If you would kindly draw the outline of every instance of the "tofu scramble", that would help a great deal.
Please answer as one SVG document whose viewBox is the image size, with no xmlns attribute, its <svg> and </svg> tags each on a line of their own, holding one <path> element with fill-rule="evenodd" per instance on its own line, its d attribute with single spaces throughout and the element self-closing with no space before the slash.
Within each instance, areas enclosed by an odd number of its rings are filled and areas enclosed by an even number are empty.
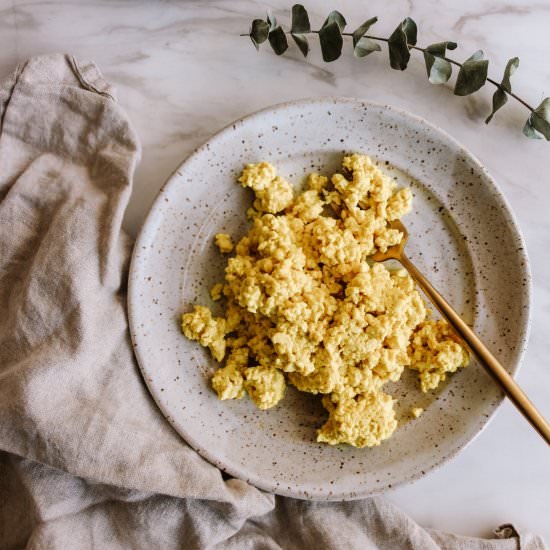
<svg viewBox="0 0 550 550">
<path fill-rule="evenodd" d="M 395 181 L 379 169 L 368 156 L 355 154 L 343 158 L 342 171 L 329 178 L 316 173 L 309 174 L 304 192 L 295 194 L 292 186 L 267 162 L 246 165 L 238 181 L 255 193 L 255 199 L 247 214 L 253 221 L 252 229 L 234 246 L 228 234 L 217 234 L 214 241 L 222 253 L 236 253 L 227 260 L 224 282 L 216 284 L 211 291 L 212 300 L 226 298 L 224 317 L 214 317 L 208 307 L 195 305 L 193 311 L 182 315 L 182 329 L 185 336 L 208 348 L 216 361 L 225 363 L 212 376 L 211 385 L 221 400 L 242 398 L 246 393 L 259 409 L 272 408 L 283 399 L 288 383 L 302 391 L 320 395 L 329 418 L 317 431 L 317 441 L 334 445 L 344 443 L 358 447 L 375 446 L 391 436 L 397 426 L 393 397 L 383 391 L 385 383 L 398 380 L 406 367 L 418 372 L 422 392 L 433 390 L 450 373 L 467 364 L 468 354 L 446 322 L 429 318 L 423 299 L 405 269 L 391 271 L 381 263 L 368 264 L 367 258 L 378 250 L 383 252 L 402 241 L 402 233 L 387 226 L 411 210 L 412 194 L 409 188 L 396 189 Z M 422 410 L 417 407 L 412 416 L 419 416 Z"/>
</svg>

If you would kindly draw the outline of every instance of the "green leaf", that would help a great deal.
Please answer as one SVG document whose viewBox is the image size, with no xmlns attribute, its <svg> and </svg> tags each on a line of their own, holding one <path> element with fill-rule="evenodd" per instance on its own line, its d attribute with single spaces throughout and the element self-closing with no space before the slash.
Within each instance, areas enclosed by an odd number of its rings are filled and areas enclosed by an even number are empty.
<svg viewBox="0 0 550 550">
<path fill-rule="evenodd" d="M 269 31 L 269 25 L 266 21 L 259 19 L 254 19 L 251 25 L 250 32 L 250 37 L 253 43 L 257 50 L 259 50 L 259 45 L 266 41 L 268 37 Z"/>
<path fill-rule="evenodd" d="M 347 23 L 343 15 L 339 11 L 333 10 L 328 16 L 322 26 L 323 28 L 329 25 L 335 21 L 338 25 L 341 33 L 344 29 Z"/>
<path fill-rule="evenodd" d="M 337 21 L 335 19 L 327 25 L 322 27 L 319 32 L 319 37 L 323 59 L 326 62 L 331 62 L 339 58 L 342 49 L 343 41 L 341 29 Z"/>
<path fill-rule="evenodd" d="M 270 11 L 267 11 L 267 22 L 269 26 L 269 30 L 272 31 L 277 27 L 277 22 L 276 17 L 272 15 Z"/>
<path fill-rule="evenodd" d="M 409 45 L 414 46 L 417 40 L 417 26 L 413 19 L 407 17 L 399 25 L 388 39 L 388 44 L 390 64 L 393 69 L 403 70 L 407 67 L 410 56 L 410 52 Z"/>
<path fill-rule="evenodd" d="M 352 34 L 354 48 L 359 41 L 368 31 L 373 24 L 377 22 L 377 16 L 367 20 L 355 30 Z"/>
<path fill-rule="evenodd" d="M 364 57 L 375 51 L 381 51 L 381 47 L 378 43 L 371 39 L 364 36 L 357 44 L 354 49 L 354 55 L 357 57 Z"/>
<path fill-rule="evenodd" d="M 298 34 L 307 33 L 311 31 L 310 23 L 307 11 L 302 4 L 295 4 L 292 8 L 292 19 L 291 34 Z"/>
<path fill-rule="evenodd" d="M 492 111 L 485 121 L 486 125 L 490 122 L 497 111 L 505 105 L 508 100 L 507 93 L 505 92 L 511 93 L 511 85 L 510 78 L 519 65 L 519 57 L 515 57 L 508 60 L 500 86 L 495 92 L 492 99 Z"/>
<path fill-rule="evenodd" d="M 507 95 L 502 89 L 498 88 L 493 95 L 492 100 L 492 110 L 489 116 L 486 118 L 485 123 L 488 124 L 492 119 L 495 113 L 507 103 L 508 99 Z"/>
<path fill-rule="evenodd" d="M 319 37 L 323 59 L 326 62 L 334 61 L 340 57 L 343 44 L 342 32 L 346 25 L 346 20 L 340 12 L 336 11 L 332 11 L 328 16 L 322 26 L 319 32 Z"/>
<path fill-rule="evenodd" d="M 545 98 L 541 103 L 531 114 L 527 120 L 523 129 L 523 134 L 532 139 L 541 139 L 541 133 L 547 141 L 550 141 L 550 98 Z"/>
<path fill-rule="evenodd" d="M 455 95 L 464 96 L 471 94 L 480 89 L 485 84 L 487 77 L 488 67 L 489 61 L 483 59 L 483 50 L 478 50 L 463 63 L 460 69 L 455 86 L 454 93 Z"/>
<path fill-rule="evenodd" d="M 415 22 L 412 18 L 406 17 L 402 23 L 403 30 L 406 36 L 408 44 L 414 46 L 417 42 L 417 26 Z"/>
<path fill-rule="evenodd" d="M 429 81 L 433 84 L 441 84 L 445 83 L 450 79 L 452 72 L 452 66 L 447 60 L 434 56 L 424 51 L 424 57 Z"/>
<path fill-rule="evenodd" d="M 307 57 L 309 50 L 309 44 L 307 38 L 303 33 L 309 33 L 311 30 L 309 18 L 307 11 L 302 4 L 295 4 L 292 8 L 292 18 L 291 35 L 297 45 L 304 56 Z"/>
<path fill-rule="evenodd" d="M 377 22 L 377 17 L 373 17 L 365 22 L 354 31 L 352 35 L 353 37 L 354 55 L 357 57 L 364 57 L 374 51 L 380 51 L 381 49 L 379 44 L 373 40 L 364 36 L 372 25 Z"/>
<path fill-rule="evenodd" d="M 339 58 L 342 51 L 342 46 L 344 42 L 342 38 L 342 32 L 337 21 L 333 21 L 324 27 L 324 24 L 319 33 L 319 40 L 321 44 L 321 52 L 323 55 L 323 60 L 328 63 Z"/>
<path fill-rule="evenodd" d="M 524 126 L 523 130 L 523 134 L 527 137 L 531 139 L 542 139 L 542 138 L 539 133 L 537 133 L 531 123 L 531 115 L 527 120 Z"/>
<path fill-rule="evenodd" d="M 510 93 L 511 91 L 511 84 L 510 79 L 511 75 L 515 72 L 519 65 L 519 57 L 514 57 L 509 60 L 506 66 L 502 80 L 501 85 L 504 89 L 506 91 Z"/>
<path fill-rule="evenodd" d="M 278 26 L 269 32 L 268 38 L 271 46 L 273 50 L 277 55 L 281 55 L 287 50 L 288 46 L 286 35 L 282 27 Z"/>
<path fill-rule="evenodd" d="M 441 84 L 448 81 L 452 73 L 452 67 L 450 62 L 445 59 L 447 49 L 454 50 L 457 46 L 457 44 L 453 42 L 441 42 L 430 45 L 424 49 L 424 58 L 429 79 L 432 84 Z"/>
<path fill-rule="evenodd" d="M 309 50 L 309 44 L 306 36 L 302 34 L 296 34 L 292 33 L 291 35 L 297 45 L 304 56 L 305 57 L 307 57 Z"/>
<path fill-rule="evenodd" d="M 457 43 L 449 41 L 445 41 L 443 42 L 435 43 L 430 45 L 425 48 L 427 52 L 431 54 L 436 57 L 445 58 L 446 54 L 446 50 L 455 50 L 457 47 Z"/>
</svg>

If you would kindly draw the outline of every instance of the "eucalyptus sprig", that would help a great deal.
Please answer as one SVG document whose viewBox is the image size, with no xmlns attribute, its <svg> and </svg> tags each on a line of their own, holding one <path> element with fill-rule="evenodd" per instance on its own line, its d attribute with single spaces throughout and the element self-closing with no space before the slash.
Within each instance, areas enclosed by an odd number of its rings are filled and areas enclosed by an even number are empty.
<svg viewBox="0 0 550 550">
<path fill-rule="evenodd" d="M 312 30 L 307 10 L 300 4 L 295 4 L 292 8 L 292 18 L 290 31 L 285 31 L 271 14 L 267 14 L 266 20 L 258 19 L 253 20 L 248 35 L 257 49 L 267 40 L 276 54 L 281 56 L 288 48 L 287 34 L 291 36 L 303 55 L 307 57 L 310 50 L 307 35 L 318 34 L 323 60 L 330 63 L 340 57 L 344 42 L 344 37 L 352 37 L 353 54 L 360 58 L 381 50 L 380 42 L 387 43 L 390 65 L 395 70 L 406 70 L 412 50 L 423 53 L 428 79 L 433 84 L 444 84 L 451 78 L 453 65 L 459 68 L 454 88 L 454 95 L 466 96 L 476 92 L 488 82 L 496 87 L 492 100 L 492 110 L 484 122 L 489 123 L 497 111 L 505 105 L 509 96 L 515 99 L 531 112 L 523 128 L 524 135 L 533 139 L 545 138 L 550 141 L 550 98 L 545 98 L 536 109 L 512 92 L 510 78 L 519 65 L 519 58 L 515 57 L 509 60 L 500 83 L 488 77 L 488 61 L 480 49 L 461 63 L 447 57 L 447 51 L 457 49 L 457 43 L 448 41 L 431 44 L 424 48 L 416 46 L 417 40 L 417 24 L 409 17 L 405 18 L 388 38 L 379 37 L 368 34 L 370 29 L 377 21 L 377 16 L 364 21 L 354 32 L 343 32 L 348 22 L 339 11 L 332 11 L 328 16 L 319 30 Z"/>
</svg>

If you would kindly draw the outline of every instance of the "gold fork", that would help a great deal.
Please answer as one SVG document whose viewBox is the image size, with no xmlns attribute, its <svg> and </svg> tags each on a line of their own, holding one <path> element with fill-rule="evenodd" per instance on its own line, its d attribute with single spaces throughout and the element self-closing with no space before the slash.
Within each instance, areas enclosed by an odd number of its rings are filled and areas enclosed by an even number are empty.
<svg viewBox="0 0 550 550">
<path fill-rule="evenodd" d="M 391 227 L 403 232 L 403 239 L 399 244 L 389 248 L 385 253 L 377 252 L 371 257 L 375 261 L 381 262 L 391 259 L 398 260 L 429 298 L 434 305 L 453 328 L 457 334 L 466 344 L 493 379 L 546 442 L 550 446 L 550 426 L 512 377 L 471 329 L 451 306 L 414 265 L 405 254 L 404 250 L 408 237 L 408 233 L 400 221 L 391 222 Z"/>
</svg>

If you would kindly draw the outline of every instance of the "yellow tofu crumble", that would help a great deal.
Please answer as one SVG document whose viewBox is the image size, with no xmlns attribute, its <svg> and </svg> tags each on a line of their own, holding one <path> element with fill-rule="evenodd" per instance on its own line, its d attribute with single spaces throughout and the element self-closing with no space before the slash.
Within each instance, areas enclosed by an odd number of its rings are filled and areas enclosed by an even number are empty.
<svg viewBox="0 0 550 550">
<path fill-rule="evenodd" d="M 223 289 L 224 285 L 222 283 L 218 283 L 214 285 L 210 291 L 211 300 L 216 301 L 220 300 L 223 294 Z"/>
<path fill-rule="evenodd" d="M 382 390 L 388 381 L 398 381 L 405 367 L 418 371 L 422 392 L 433 390 L 450 373 L 467 364 L 468 354 L 446 322 L 431 320 L 422 298 L 406 270 L 391 271 L 380 263 L 368 264 L 369 256 L 399 243 L 404 235 L 388 226 L 412 209 L 412 194 L 409 188 L 396 189 L 396 182 L 383 172 L 365 155 L 354 154 L 343 158 L 342 171 L 329 178 L 315 173 L 308 175 L 305 190 L 295 196 L 293 186 L 277 174 L 275 167 L 267 162 L 246 165 L 238 181 L 241 185 L 252 189 L 256 197 L 247 214 L 252 221 L 252 228 L 234 247 L 229 235 L 217 234 L 214 241 L 222 253 L 236 252 L 227 261 L 224 284 L 216 284 L 211 291 L 212 300 L 226 297 L 224 317 L 214 317 L 208 308 L 200 305 L 182 316 L 182 329 L 185 336 L 208 348 L 216 361 L 226 363 L 212 376 L 212 386 L 220 399 L 238 399 L 247 394 L 259 409 L 273 408 L 284 398 L 287 383 L 302 391 L 320 395 L 329 418 L 318 431 L 317 440 L 333 445 L 344 443 L 359 447 L 374 447 L 391 436 L 397 427 L 393 398 Z M 417 407 L 411 411 L 416 418 L 423 410 Z"/>
<path fill-rule="evenodd" d="M 421 387 L 423 392 L 435 389 L 440 383 L 446 379 L 446 374 L 454 372 L 459 368 L 465 366 L 469 360 L 469 356 L 466 350 L 455 335 L 448 323 L 441 320 L 428 320 L 420 325 L 414 333 L 410 344 L 411 368 L 419 372 Z"/>
<path fill-rule="evenodd" d="M 233 243 L 230 235 L 223 233 L 219 233 L 215 235 L 215 244 L 219 249 L 221 253 L 228 254 L 232 252 L 233 248 Z"/>
</svg>

